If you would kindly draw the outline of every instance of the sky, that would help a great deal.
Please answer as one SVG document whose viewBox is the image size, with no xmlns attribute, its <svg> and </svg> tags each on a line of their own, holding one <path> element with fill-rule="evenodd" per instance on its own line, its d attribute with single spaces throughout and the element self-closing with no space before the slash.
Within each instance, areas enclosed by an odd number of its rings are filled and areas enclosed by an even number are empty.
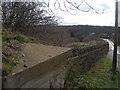
<svg viewBox="0 0 120 90">
<path fill-rule="evenodd" d="M 95 11 L 96 9 L 99 13 L 98 15 L 94 10 L 89 10 L 91 11 L 87 12 L 77 11 L 79 12 L 75 15 L 71 15 L 70 13 L 61 11 L 60 9 L 55 10 L 54 7 L 54 5 L 52 3 L 56 0 L 50 0 L 50 6 L 55 13 L 57 13 L 57 15 L 61 17 L 61 20 L 59 20 L 61 26 L 62 25 L 90 25 L 105 26 L 114 26 L 115 24 L 115 0 L 86 0 L 89 4 L 90 5 L 95 8 Z M 85 9 L 88 8 L 86 4 L 84 4 L 81 7 L 81 9 L 87 10 Z M 62 6 L 64 10 L 64 6 L 63 6 L 62 5 L 63 4 L 62 1 L 64 0 L 59 0 L 57 1 L 61 1 L 61 5 Z M 76 3 L 79 3 L 83 0 L 74 0 L 78 2 Z M 72 13 L 74 13 L 74 11 L 69 11 Z M 104 12 L 102 13 L 99 12 L 103 12 L 102 11 L 104 10 Z M 56 6 L 57 8 L 57 3 Z"/>
<path fill-rule="evenodd" d="M 115 0 L 86 0 L 87 3 L 94 8 L 96 8 L 94 9 L 100 13 L 98 15 L 94 10 L 90 10 L 89 12 L 76 11 L 78 12 L 77 13 L 76 15 L 71 15 L 69 12 L 65 11 L 67 12 L 62 11 L 59 9 L 55 10 L 54 7 L 54 3 L 56 7 L 57 9 L 59 5 L 58 4 L 58 3 L 55 4 L 55 1 L 59 1 L 61 6 L 64 11 L 65 9 L 63 5 L 63 1 L 67 1 L 65 0 L 38 0 L 41 1 L 46 1 L 46 2 L 50 1 L 50 7 L 54 13 L 62 19 L 59 20 L 59 24 L 62 25 L 93 25 L 97 26 L 95 25 L 100 26 L 115 26 Z M 88 7 L 85 3 L 83 3 L 80 8 L 81 9 L 85 10 L 89 8 Z M 80 2 L 84 0 L 67 0 L 69 1 L 73 1 L 71 2 L 76 1 L 78 5 L 80 3 L 82 3 Z M 75 10 L 71 10 L 73 11 L 69 11 L 73 14 L 75 13 L 73 12 L 76 12 Z M 119 15 L 119 27 L 120 25 L 120 13 Z M 119 14 L 120 12 L 120 2 L 119 4 Z M 67 7 L 68 6 L 70 5 L 66 3 Z M 24 0 L 19 0 L 22 1 L 26 1 Z M 119 1 L 120 1 L 120 0 L 117 0 Z M 101 13 L 102 11 L 103 13 Z M 103 11 L 104 9 L 104 12 Z"/>
</svg>

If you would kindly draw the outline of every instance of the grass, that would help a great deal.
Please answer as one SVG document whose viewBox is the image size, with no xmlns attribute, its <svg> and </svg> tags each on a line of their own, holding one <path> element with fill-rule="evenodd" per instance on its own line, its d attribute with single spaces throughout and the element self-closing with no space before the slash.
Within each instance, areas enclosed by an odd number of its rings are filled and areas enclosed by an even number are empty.
<svg viewBox="0 0 120 90">
<path fill-rule="evenodd" d="M 39 43 L 39 40 L 35 38 L 28 36 L 27 36 L 23 34 L 11 34 L 6 31 L 8 30 L 3 30 L 2 40 L 5 41 L 16 40 L 19 44 L 22 43 L 31 43 L 29 42 L 34 43 Z"/>
<path fill-rule="evenodd" d="M 2 35 L 2 53 L 3 51 L 2 55 L 3 71 L 3 76 L 6 76 L 10 74 L 10 72 L 11 74 L 13 70 L 19 63 L 19 58 L 22 44 L 27 43 L 39 43 L 39 40 L 36 39 L 32 37 L 24 35 L 25 34 L 21 34 L 9 33 L 7 30 L 3 30 Z"/>
<path fill-rule="evenodd" d="M 81 75 L 78 77 L 74 79 L 73 80 L 73 84 L 72 82 L 70 86 L 67 87 L 78 88 L 82 88 L 80 87 L 84 88 L 82 87 L 87 88 L 120 88 L 120 80 L 119 82 L 120 78 L 120 72 L 113 72 L 111 71 L 112 61 L 109 59 L 105 57 L 104 57 L 100 59 L 96 64 L 88 73 Z"/>
</svg>

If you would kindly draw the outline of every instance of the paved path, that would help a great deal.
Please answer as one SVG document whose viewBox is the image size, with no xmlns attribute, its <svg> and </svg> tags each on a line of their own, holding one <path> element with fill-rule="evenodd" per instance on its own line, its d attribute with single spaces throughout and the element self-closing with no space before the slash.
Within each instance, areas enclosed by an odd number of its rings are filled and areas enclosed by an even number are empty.
<svg viewBox="0 0 120 90">
<path fill-rule="evenodd" d="M 111 40 L 107 39 L 102 39 L 105 41 L 109 43 L 109 51 L 107 55 L 107 57 L 111 59 L 112 61 L 113 57 L 114 44 Z M 117 70 L 119 70 L 120 72 L 120 47 L 117 47 Z"/>
<path fill-rule="evenodd" d="M 105 41 L 109 43 L 109 51 L 107 55 L 107 58 L 110 58 L 112 61 L 113 57 L 114 44 L 113 42 L 107 39 L 102 39 Z"/>
</svg>

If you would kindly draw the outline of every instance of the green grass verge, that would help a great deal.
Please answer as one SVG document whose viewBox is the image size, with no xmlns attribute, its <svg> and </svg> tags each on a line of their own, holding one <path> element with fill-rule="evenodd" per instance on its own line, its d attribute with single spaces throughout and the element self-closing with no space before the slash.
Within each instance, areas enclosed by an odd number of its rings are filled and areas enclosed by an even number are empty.
<svg viewBox="0 0 120 90">
<path fill-rule="evenodd" d="M 80 87 L 85 88 L 120 88 L 120 80 L 119 82 L 120 78 L 120 73 L 118 72 L 113 72 L 111 71 L 112 61 L 109 59 L 104 57 L 100 59 L 96 64 L 88 73 L 81 75 L 78 77 L 72 80 L 74 81 L 68 86 L 66 87 L 73 88 L 82 88 Z"/>
</svg>

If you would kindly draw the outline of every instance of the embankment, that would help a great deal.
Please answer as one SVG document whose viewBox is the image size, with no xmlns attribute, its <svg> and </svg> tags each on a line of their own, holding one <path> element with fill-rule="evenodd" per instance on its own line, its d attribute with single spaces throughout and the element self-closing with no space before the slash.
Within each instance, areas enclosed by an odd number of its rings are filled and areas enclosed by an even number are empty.
<svg viewBox="0 0 120 90">
<path fill-rule="evenodd" d="M 81 49 L 79 48 L 69 49 L 67 50 L 66 48 L 65 52 L 61 53 L 58 54 L 60 55 L 57 55 L 48 59 L 44 60 L 44 62 L 39 63 L 31 67 L 17 73 L 10 76 L 6 78 L 3 78 L 3 88 L 62 88 L 67 84 L 66 82 L 71 79 L 78 76 L 79 75 L 83 73 L 85 73 L 90 70 L 90 69 L 100 57 L 106 54 L 107 54 L 108 50 L 108 43 L 105 43 L 105 44 L 89 47 Z M 32 57 L 31 55 L 30 57 Z M 34 57 L 34 54 L 33 55 Z"/>
</svg>

